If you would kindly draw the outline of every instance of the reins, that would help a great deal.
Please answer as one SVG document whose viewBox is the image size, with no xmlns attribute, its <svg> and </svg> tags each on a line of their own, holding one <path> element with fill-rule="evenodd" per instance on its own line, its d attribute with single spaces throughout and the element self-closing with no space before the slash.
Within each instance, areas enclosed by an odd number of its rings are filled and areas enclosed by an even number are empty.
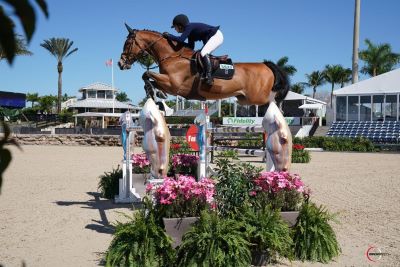
<svg viewBox="0 0 400 267">
<path fill-rule="evenodd" d="M 140 50 L 137 56 L 134 56 L 132 57 L 134 62 L 138 60 L 138 58 L 142 57 L 144 53 L 148 49 L 158 42 L 159 41 L 165 37 L 161 36 L 157 39 L 154 41 L 153 41 L 145 47 L 143 48 L 137 40 L 136 37 L 136 33 L 130 36 L 130 38 L 133 38 L 134 42 L 139 48 Z M 190 61 L 193 59 L 183 56 L 182 53 L 183 55 L 183 50 L 182 48 L 178 54 L 168 55 L 160 59 L 157 66 L 163 62 L 164 61 L 171 58 L 178 58 L 180 57 L 188 60 Z M 157 67 L 152 67 L 155 68 Z"/>
</svg>

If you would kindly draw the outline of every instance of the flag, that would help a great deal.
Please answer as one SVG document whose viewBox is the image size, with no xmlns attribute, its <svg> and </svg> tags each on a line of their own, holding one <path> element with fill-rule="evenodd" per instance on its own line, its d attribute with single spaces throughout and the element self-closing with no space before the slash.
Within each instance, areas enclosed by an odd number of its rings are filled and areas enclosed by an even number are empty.
<svg viewBox="0 0 400 267">
<path fill-rule="evenodd" d="M 113 61 L 114 60 L 110 59 L 105 62 L 106 66 L 112 66 L 113 62 Z"/>
</svg>

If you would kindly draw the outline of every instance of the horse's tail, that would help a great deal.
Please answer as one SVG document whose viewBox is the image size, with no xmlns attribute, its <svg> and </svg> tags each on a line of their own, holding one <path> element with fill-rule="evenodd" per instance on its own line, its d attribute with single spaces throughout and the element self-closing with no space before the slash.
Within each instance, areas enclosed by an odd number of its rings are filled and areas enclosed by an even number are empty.
<svg viewBox="0 0 400 267">
<path fill-rule="evenodd" d="M 278 66 L 274 63 L 270 61 L 265 61 L 264 64 L 271 69 L 274 75 L 275 79 L 274 86 L 273 84 L 272 91 L 277 93 L 276 94 L 275 99 L 278 106 L 285 98 L 290 88 L 290 83 L 287 74 Z"/>
</svg>

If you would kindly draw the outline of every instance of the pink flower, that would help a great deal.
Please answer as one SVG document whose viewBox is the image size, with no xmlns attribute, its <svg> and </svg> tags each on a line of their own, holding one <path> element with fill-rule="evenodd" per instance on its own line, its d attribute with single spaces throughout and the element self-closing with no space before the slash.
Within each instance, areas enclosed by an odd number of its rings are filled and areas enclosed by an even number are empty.
<svg viewBox="0 0 400 267">
<path fill-rule="evenodd" d="M 206 178 L 196 182 L 194 177 L 181 175 L 176 179 L 168 177 L 164 178 L 164 183 L 158 186 L 154 192 L 156 203 L 167 206 L 177 212 L 188 215 L 185 212 L 193 212 L 193 210 L 199 210 L 215 202 L 214 200 L 215 188 L 215 184 L 213 180 Z"/>
<path fill-rule="evenodd" d="M 254 196 L 258 193 L 255 191 L 250 191 L 249 194 L 250 196 Z"/>
<path fill-rule="evenodd" d="M 153 184 L 149 183 L 146 185 L 146 192 L 150 192 L 153 188 Z"/>
</svg>

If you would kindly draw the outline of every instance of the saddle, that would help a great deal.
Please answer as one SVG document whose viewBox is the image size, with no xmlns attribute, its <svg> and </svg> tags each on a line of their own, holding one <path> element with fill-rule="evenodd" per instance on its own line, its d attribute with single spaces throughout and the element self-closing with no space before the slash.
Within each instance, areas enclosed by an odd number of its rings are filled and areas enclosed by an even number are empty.
<svg viewBox="0 0 400 267">
<path fill-rule="evenodd" d="M 234 66 L 231 59 L 227 55 L 219 56 L 209 55 L 212 67 L 212 77 L 218 79 L 231 80 L 234 74 Z M 193 75 L 197 73 L 202 74 L 204 73 L 204 69 L 201 57 L 200 51 L 198 51 L 193 54 L 191 62 L 191 71 Z"/>
</svg>

